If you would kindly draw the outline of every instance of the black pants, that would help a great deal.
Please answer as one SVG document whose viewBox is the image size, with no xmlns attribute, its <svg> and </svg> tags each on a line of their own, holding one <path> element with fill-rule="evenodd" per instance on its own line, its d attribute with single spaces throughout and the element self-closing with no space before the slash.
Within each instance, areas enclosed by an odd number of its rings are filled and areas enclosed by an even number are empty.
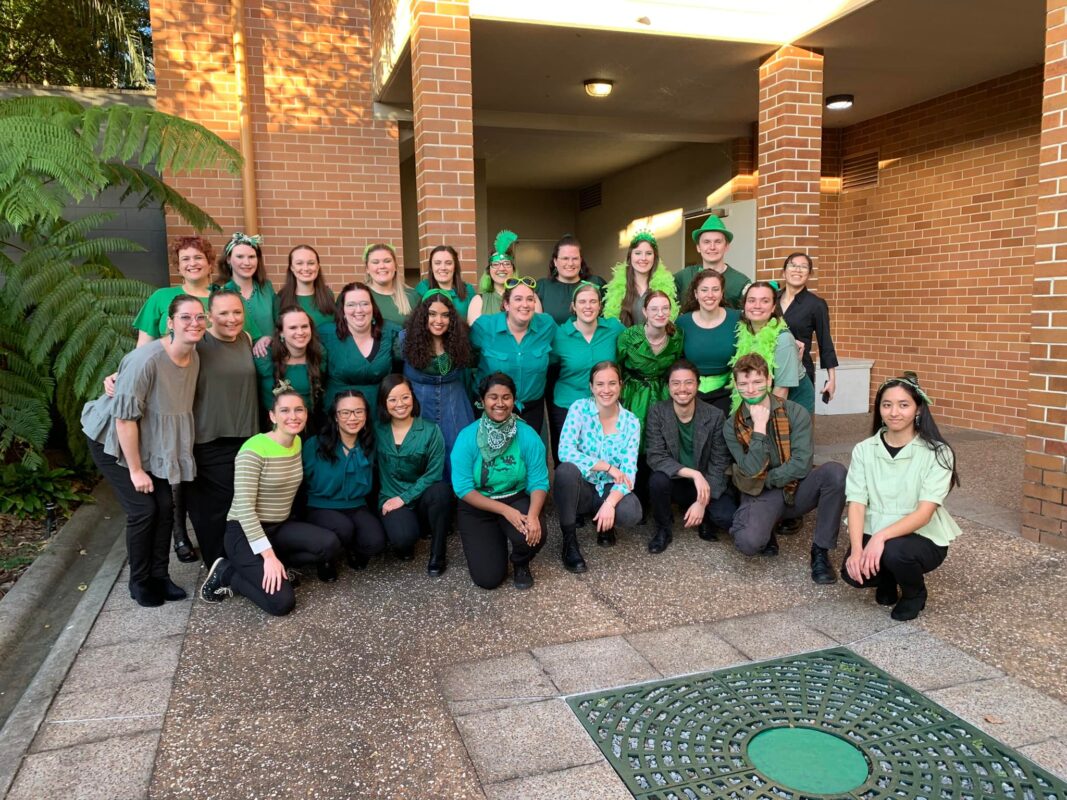
<svg viewBox="0 0 1067 800">
<path fill-rule="evenodd" d="M 181 486 L 186 500 L 187 512 L 192 522 L 204 564 L 209 566 L 219 557 L 223 556 L 226 519 L 233 498 L 234 484 L 234 460 L 244 440 L 239 437 L 226 437 L 194 446 L 193 453 L 197 468 L 196 479 Z"/>
<path fill-rule="evenodd" d="M 727 419 L 730 417 L 731 398 L 732 392 L 729 386 L 706 393 L 699 393 L 699 398 L 703 401 L 719 409 L 724 414 Z"/>
<path fill-rule="evenodd" d="M 510 561 L 515 565 L 528 564 L 545 543 L 544 535 L 535 547 L 528 544 L 524 535 L 513 527 L 504 516 L 478 509 L 462 500 L 458 501 L 458 523 L 460 536 L 472 581 L 481 588 L 494 589 L 504 581 L 507 575 L 508 543 L 512 543 Z M 498 500 L 526 515 L 529 511 L 530 499 L 524 492 Z"/>
<path fill-rule="evenodd" d="M 523 408 L 519 416 L 532 428 L 540 438 L 544 422 L 545 403 L 542 397 L 523 404 Z"/>
<path fill-rule="evenodd" d="M 890 539 L 885 542 L 878 573 L 861 584 L 852 579 L 842 562 L 841 574 L 844 581 L 857 588 L 899 585 L 902 599 L 909 599 L 924 595 L 926 589 L 924 575 L 938 568 L 947 556 L 948 547 L 937 545 L 929 539 L 916 533 Z M 863 541 L 865 547 L 871 536 L 864 533 Z M 845 562 L 852 552 L 850 547 L 845 556 Z"/>
<path fill-rule="evenodd" d="M 344 550 L 367 557 L 373 556 L 383 552 L 386 546 L 386 534 L 381 521 L 367 506 L 348 509 L 324 509 L 309 506 L 304 515 L 307 522 L 332 532 Z"/>
<path fill-rule="evenodd" d="M 225 548 L 230 567 L 222 574 L 222 583 L 232 588 L 234 592 L 245 596 L 263 610 L 274 616 L 283 616 L 291 612 L 295 606 L 295 595 L 289 579 L 283 580 L 279 590 L 270 595 L 263 588 L 263 557 L 252 551 L 247 538 L 239 522 L 231 520 L 227 524 L 225 535 Z M 333 532 L 308 523 L 289 520 L 263 526 L 276 556 L 285 567 L 321 564 L 337 556 L 340 551 L 340 542 Z"/>
<path fill-rule="evenodd" d="M 139 492 L 133 486 L 128 469 L 118 464 L 117 459 L 104 452 L 103 445 L 87 438 L 91 457 L 101 473 L 111 486 L 127 517 L 126 528 L 126 542 L 130 571 L 130 584 L 141 583 L 150 578 L 169 578 L 169 561 L 173 508 L 172 490 L 168 482 L 150 474 L 153 482 L 153 491 L 147 494 Z"/>
<path fill-rule="evenodd" d="M 568 409 L 558 406 L 553 403 L 547 401 L 550 431 L 550 438 L 554 463 L 557 468 L 560 464 L 559 449 L 561 431 L 566 419 Z"/>
<path fill-rule="evenodd" d="M 556 469 L 553 495 L 561 528 L 575 528 L 577 514 L 593 515 L 598 511 L 606 499 L 607 493 L 598 494 L 593 484 L 585 480 L 577 466 L 569 462 L 565 462 Z M 616 506 L 615 513 L 615 525 L 622 527 L 632 527 L 638 524 L 642 515 L 642 507 L 635 494 L 631 492 L 626 494 Z"/>
<path fill-rule="evenodd" d="M 394 548 L 400 550 L 414 546 L 422 530 L 428 530 L 433 538 L 439 537 L 442 541 L 447 536 L 455 506 L 455 497 L 450 483 L 443 480 L 434 483 L 411 503 L 382 516 L 382 523 L 389 541 Z"/>
<path fill-rule="evenodd" d="M 671 507 L 672 502 L 678 505 L 680 509 L 686 510 L 697 500 L 697 494 L 694 482 L 686 478 L 672 478 L 662 471 L 653 471 L 649 480 L 650 505 L 656 530 L 669 530 L 673 523 Z M 727 531 L 731 528 L 734 514 L 737 509 L 737 503 L 728 489 L 719 497 L 711 501 L 705 509 L 704 521 Z"/>
</svg>

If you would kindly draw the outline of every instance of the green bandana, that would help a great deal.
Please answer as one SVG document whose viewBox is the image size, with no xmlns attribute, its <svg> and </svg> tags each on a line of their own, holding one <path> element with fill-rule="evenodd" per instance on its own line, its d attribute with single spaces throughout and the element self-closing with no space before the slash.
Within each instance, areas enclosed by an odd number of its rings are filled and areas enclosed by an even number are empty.
<svg viewBox="0 0 1067 800">
<path fill-rule="evenodd" d="M 501 422 L 496 422 L 490 419 L 487 413 L 482 414 L 476 434 L 476 443 L 483 460 L 483 463 L 487 465 L 504 452 L 517 434 L 517 416 L 513 413 L 505 420 Z"/>
</svg>

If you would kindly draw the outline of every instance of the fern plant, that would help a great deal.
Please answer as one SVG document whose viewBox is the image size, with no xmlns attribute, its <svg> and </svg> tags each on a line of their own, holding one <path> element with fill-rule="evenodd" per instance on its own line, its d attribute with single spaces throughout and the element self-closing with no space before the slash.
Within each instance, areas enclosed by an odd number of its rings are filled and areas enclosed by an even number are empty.
<svg viewBox="0 0 1067 800">
<path fill-rule="evenodd" d="M 219 166 L 234 174 L 241 168 L 238 152 L 205 128 L 182 119 L 148 109 L 117 106 L 87 108 L 64 98 L 22 97 L 0 102 L 0 460 L 18 456 L 28 468 L 40 467 L 51 426 L 51 409 L 55 408 L 66 423 L 69 449 L 79 462 L 87 459 L 78 421 L 83 404 L 100 393 L 100 383 L 135 343 L 131 320 L 154 287 L 122 276 L 110 262 L 109 254 L 142 250 L 136 243 L 117 237 L 90 237 L 112 214 L 91 213 L 74 222 L 62 218 L 65 209 L 110 187 L 121 187 L 124 197 L 137 196 L 140 205 L 166 205 L 197 229 L 220 229 L 213 219 L 146 168 L 172 173 Z"/>
</svg>

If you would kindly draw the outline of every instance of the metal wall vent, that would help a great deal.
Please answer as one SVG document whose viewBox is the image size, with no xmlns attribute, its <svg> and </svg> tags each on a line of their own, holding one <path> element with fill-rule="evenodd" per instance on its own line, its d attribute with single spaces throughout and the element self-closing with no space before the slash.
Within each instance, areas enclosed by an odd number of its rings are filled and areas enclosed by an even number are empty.
<svg viewBox="0 0 1067 800">
<path fill-rule="evenodd" d="M 578 191 L 578 203 L 580 211 L 588 210 L 602 205 L 602 183 L 599 182 L 582 188 Z"/>
<path fill-rule="evenodd" d="M 869 152 L 844 158 L 842 166 L 842 190 L 847 191 L 874 186 L 878 185 L 879 160 L 877 151 Z"/>
</svg>

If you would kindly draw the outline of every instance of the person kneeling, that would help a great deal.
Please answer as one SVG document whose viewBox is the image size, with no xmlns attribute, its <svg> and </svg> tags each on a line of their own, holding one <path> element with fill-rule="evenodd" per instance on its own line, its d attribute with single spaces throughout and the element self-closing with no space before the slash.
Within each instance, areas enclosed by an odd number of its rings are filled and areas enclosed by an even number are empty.
<svg viewBox="0 0 1067 800">
<path fill-rule="evenodd" d="M 292 505 L 303 476 L 299 434 L 307 421 L 307 410 L 300 394 L 288 389 L 279 392 L 269 414 L 274 427 L 270 433 L 255 435 L 245 442 L 235 459 L 234 498 L 229 512 L 224 542 L 226 555 L 215 560 L 200 591 L 202 600 L 216 604 L 236 592 L 246 597 L 272 616 L 285 616 L 296 606 L 291 577 L 282 560 L 299 565 L 318 565 L 329 561 L 338 555 L 342 546 L 334 533 L 314 525 L 290 519 Z"/>
<path fill-rule="evenodd" d="M 842 579 L 858 588 L 876 587 L 876 601 L 882 605 L 894 605 L 891 618 L 903 621 L 915 619 L 925 606 L 927 595 L 924 574 L 935 570 L 946 557 L 949 543 L 962 532 L 942 504 L 959 479 L 955 467 L 954 451 L 941 434 L 929 410 L 931 403 L 912 372 L 885 382 L 877 391 L 872 422 L 873 436 L 854 446 L 846 484 L 850 549 L 842 568 Z"/>
<path fill-rule="evenodd" d="M 620 406 L 621 376 L 619 367 L 613 361 L 601 361 L 592 367 L 590 378 L 591 398 L 576 399 L 569 409 L 560 436 L 560 462 L 555 475 L 554 495 L 563 539 L 561 556 L 564 567 L 571 572 L 582 573 L 588 569 L 577 543 L 576 515 L 594 514 L 599 544 L 609 546 L 615 544 L 615 526 L 632 527 L 641 520 L 642 506 L 633 491 L 641 433 L 638 417 Z"/>
<path fill-rule="evenodd" d="M 762 356 L 753 353 L 739 358 L 733 368 L 734 381 L 742 402 L 725 422 L 726 443 L 734 459 L 733 479 L 741 494 L 741 502 L 730 531 L 737 548 L 747 555 L 778 555 L 778 546 L 773 531 L 779 520 L 799 517 L 813 509 L 817 509 L 813 544 L 811 550 L 811 575 L 814 583 L 827 584 L 837 581 L 827 552 L 835 547 L 844 506 L 846 469 L 835 461 L 812 469 L 813 447 L 811 416 L 801 405 L 774 397 L 767 363 Z"/>
<path fill-rule="evenodd" d="M 650 494 L 655 533 L 647 547 L 652 554 L 663 552 L 672 541 L 672 501 L 685 509 L 684 523 L 686 528 L 699 528 L 699 538 L 709 541 L 717 539 L 715 528 L 730 529 L 737 505 L 727 486 L 726 472 L 730 464 L 730 457 L 723 434 L 724 415 L 719 409 L 698 399 L 699 376 L 695 366 L 685 359 L 679 359 L 667 371 L 667 385 L 670 399 L 656 403 L 649 411 L 646 433 L 646 459 L 652 472 L 650 479 Z"/>
<path fill-rule="evenodd" d="M 507 374 L 495 372 L 484 377 L 478 386 L 478 395 L 484 410 L 481 419 L 463 429 L 457 439 L 451 455 L 453 489 L 458 499 L 458 528 L 472 581 L 484 589 L 494 589 L 503 582 L 507 573 L 509 541 L 515 589 L 528 589 L 534 584 L 529 564 L 543 544 L 543 529 L 540 517 L 549 486 L 545 447 L 538 433 L 515 415 L 515 384 Z"/>
</svg>

